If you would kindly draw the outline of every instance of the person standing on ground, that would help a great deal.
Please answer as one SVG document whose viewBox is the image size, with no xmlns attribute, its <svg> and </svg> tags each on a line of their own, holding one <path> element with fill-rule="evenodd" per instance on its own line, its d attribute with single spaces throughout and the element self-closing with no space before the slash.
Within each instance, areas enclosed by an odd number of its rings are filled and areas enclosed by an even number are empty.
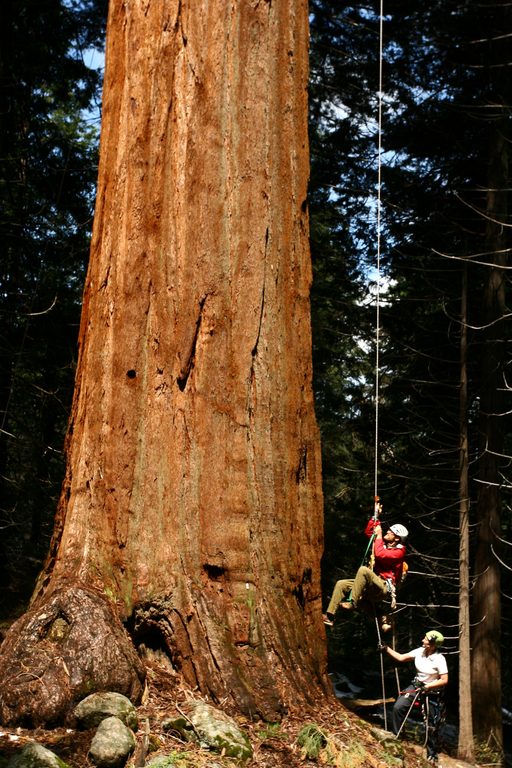
<svg viewBox="0 0 512 768">
<path fill-rule="evenodd" d="M 393 524 L 383 536 L 379 518 L 382 508 L 381 502 L 376 502 L 374 517 L 366 524 L 365 533 L 369 538 L 374 537 L 373 546 L 373 556 L 374 562 L 373 569 L 363 564 L 358 570 L 354 579 L 340 579 L 335 586 L 326 613 L 323 617 L 324 623 L 328 626 L 332 626 L 338 607 L 348 610 L 360 608 L 367 602 L 374 603 L 381 601 L 391 594 L 393 609 L 396 588 L 401 580 L 404 564 L 406 549 L 404 543 L 408 535 L 407 529 L 402 524 Z M 381 627 L 384 631 L 389 628 L 384 616 Z"/>
<path fill-rule="evenodd" d="M 379 646 L 379 650 L 398 662 L 405 662 L 414 661 L 416 671 L 416 675 L 413 681 L 399 696 L 394 705 L 392 715 L 392 725 L 394 734 L 398 734 L 409 711 L 414 698 L 417 693 L 428 700 L 426 702 L 428 717 L 427 761 L 437 766 L 439 743 L 439 730 L 442 711 L 444 690 L 448 682 L 448 671 L 446 659 L 439 649 L 444 644 L 444 636 L 435 629 L 426 633 L 420 647 L 405 653 L 400 653 L 386 645 Z"/>
</svg>

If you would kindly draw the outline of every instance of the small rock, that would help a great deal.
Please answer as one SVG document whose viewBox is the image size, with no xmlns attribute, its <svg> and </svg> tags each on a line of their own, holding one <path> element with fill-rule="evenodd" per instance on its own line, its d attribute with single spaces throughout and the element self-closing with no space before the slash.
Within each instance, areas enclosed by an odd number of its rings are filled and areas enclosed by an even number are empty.
<svg viewBox="0 0 512 768">
<path fill-rule="evenodd" d="M 187 714 L 201 741 L 206 743 L 208 747 L 224 754 L 229 757 L 233 757 L 245 760 L 252 757 L 252 748 L 248 738 L 239 727 L 236 721 L 221 711 L 201 701 L 188 702 L 187 709 Z"/>
<path fill-rule="evenodd" d="M 99 768 L 117 768 L 124 765 L 128 757 L 133 751 L 135 747 L 135 739 L 132 733 L 126 725 L 117 717 L 113 716 L 106 718 L 101 722 L 95 735 L 92 740 L 88 756 L 91 761 Z"/>
<path fill-rule="evenodd" d="M 399 761 L 403 761 L 404 755 L 404 750 L 403 743 L 399 740 L 398 740 L 394 734 L 377 727 L 371 727 L 370 732 L 379 742 L 390 757 L 390 759 L 395 759 Z"/>
<path fill-rule="evenodd" d="M 138 725 L 137 710 L 130 700 L 125 696 L 116 692 L 101 692 L 91 694 L 81 701 L 75 708 L 74 713 L 81 728 L 88 729 L 98 726 L 105 718 L 112 716 L 119 718 L 124 724 L 133 730 L 136 730 Z"/>
<path fill-rule="evenodd" d="M 51 751 L 39 744 L 35 743 L 29 743 L 18 753 L 12 756 L 8 762 L 6 768 L 69 768 L 68 764 L 63 761 Z"/>
</svg>

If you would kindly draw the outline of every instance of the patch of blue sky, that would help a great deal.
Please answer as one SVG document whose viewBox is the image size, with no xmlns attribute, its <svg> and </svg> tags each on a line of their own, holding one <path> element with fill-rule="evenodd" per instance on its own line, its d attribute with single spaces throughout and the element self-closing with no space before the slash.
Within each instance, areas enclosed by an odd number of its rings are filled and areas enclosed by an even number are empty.
<svg viewBox="0 0 512 768">
<path fill-rule="evenodd" d="M 95 48 L 86 48 L 82 53 L 82 57 L 85 65 L 90 69 L 98 70 L 103 73 L 105 64 L 105 54 L 103 50 L 99 50 Z"/>
<path fill-rule="evenodd" d="M 102 82 L 105 66 L 105 54 L 103 50 L 99 50 L 95 48 L 87 48 L 82 51 L 82 58 L 85 66 L 100 73 Z M 91 104 L 88 109 L 83 111 L 83 117 L 87 124 L 99 128 L 101 121 L 101 94 L 97 101 Z"/>
</svg>

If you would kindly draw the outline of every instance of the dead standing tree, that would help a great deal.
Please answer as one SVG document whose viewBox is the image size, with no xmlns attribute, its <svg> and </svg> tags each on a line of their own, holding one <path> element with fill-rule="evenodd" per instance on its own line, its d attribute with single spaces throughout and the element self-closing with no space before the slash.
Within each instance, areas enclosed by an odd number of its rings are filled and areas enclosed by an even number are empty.
<svg viewBox="0 0 512 768">
<path fill-rule="evenodd" d="M 306 0 L 204 2 L 177 0 L 112 0 L 109 14 L 98 191 L 89 269 L 85 287 L 76 388 L 67 440 L 67 468 L 50 554 L 28 613 L 14 625 L 4 643 L 0 665 L 0 715 L 5 724 L 61 722 L 74 701 L 92 690 L 110 688 L 138 697 L 144 673 L 131 640 L 164 650 L 185 681 L 216 701 L 227 695 L 243 711 L 276 719 L 293 700 L 303 701 L 326 690 L 319 568 L 322 545 L 320 453 L 312 396 L 309 296 L 311 278 L 306 195 L 308 174 L 307 87 L 308 8 Z"/>
</svg>

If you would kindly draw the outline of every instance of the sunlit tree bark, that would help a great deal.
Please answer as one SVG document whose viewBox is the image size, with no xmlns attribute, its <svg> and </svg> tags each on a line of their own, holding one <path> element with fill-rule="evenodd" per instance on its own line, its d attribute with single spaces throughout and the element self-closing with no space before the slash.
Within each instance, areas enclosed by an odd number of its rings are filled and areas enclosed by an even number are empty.
<svg viewBox="0 0 512 768">
<path fill-rule="evenodd" d="M 164 651 L 187 684 L 218 701 L 226 696 L 243 711 L 275 720 L 295 701 L 304 701 L 326 691 L 319 565 L 322 543 L 319 441 L 312 400 L 309 295 L 311 281 L 306 197 L 308 174 L 307 109 L 308 8 L 305 0 L 252 3 L 242 0 L 218 3 L 152 0 L 112 0 L 109 15 L 98 192 L 89 270 L 85 287 L 76 388 L 67 441 L 67 470 L 49 559 L 34 596 L 31 611 L 14 626 L 5 642 L 0 667 L 0 713 L 4 721 L 45 722 L 65 717 L 70 702 L 87 687 L 112 687 L 137 697 L 144 674 L 130 641 Z M 98 665 L 103 654 L 109 663 L 93 674 L 84 660 L 88 653 Z M 92 605 L 101 617 L 93 638 L 87 613 Z M 45 672 L 43 651 L 64 664 Z M 34 673 L 15 677 L 12 668 Z"/>
</svg>

